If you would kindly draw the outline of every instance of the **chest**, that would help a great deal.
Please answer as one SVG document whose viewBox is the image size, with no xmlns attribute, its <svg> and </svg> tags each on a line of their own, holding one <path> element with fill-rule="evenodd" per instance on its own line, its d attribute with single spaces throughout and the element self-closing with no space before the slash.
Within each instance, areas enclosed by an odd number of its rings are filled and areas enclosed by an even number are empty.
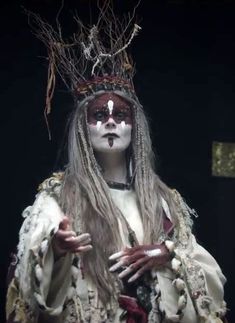
<svg viewBox="0 0 235 323">
<path fill-rule="evenodd" d="M 128 223 L 130 227 L 135 233 L 139 243 L 142 244 L 144 235 L 143 230 L 142 219 L 141 221 L 140 213 L 138 207 L 136 195 L 134 191 L 126 190 L 116 190 L 112 189 L 111 192 L 112 197 L 114 202 L 119 209 L 122 213 Z M 123 230 L 121 223 L 121 221 L 119 221 L 119 228 L 122 239 L 124 244 L 127 245 L 129 244 L 128 237 L 125 236 Z"/>
</svg>

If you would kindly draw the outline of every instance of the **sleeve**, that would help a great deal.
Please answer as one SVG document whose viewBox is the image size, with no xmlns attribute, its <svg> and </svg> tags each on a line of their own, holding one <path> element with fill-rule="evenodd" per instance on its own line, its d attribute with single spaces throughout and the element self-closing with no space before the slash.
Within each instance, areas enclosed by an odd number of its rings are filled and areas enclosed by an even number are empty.
<svg viewBox="0 0 235 323">
<path fill-rule="evenodd" d="M 184 201 L 178 192 L 174 190 L 174 197 L 177 207 L 176 211 L 177 219 L 173 234 L 170 239 L 172 239 L 175 245 L 173 258 L 167 267 L 157 271 L 157 289 L 161 290 L 157 297 L 160 310 L 163 309 L 166 317 L 173 321 L 179 320 L 184 323 L 217 323 L 222 322 L 226 312 L 226 304 L 224 301 L 224 285 L 226 280 L 218 264 L 211 254 L 198 244 L 191 230 L 192 222 L 190 215 L 195 215 L 195 211 L 190 209 Z M 170 212 L 166 202 L 163 207 L 167 215 Z"/>
<path fill-rule="evenodd" d="M 176 253 L 181 261 L 190 293 L 190 295 L 194 303 L 199 316 L 206 322 L 214 322 L 216 319 L 219 323 L 219 318 L 224 317 L 226 310 L 226 304 L 224 301 L 224 286 L 226 279 L 221 270 L 218 264 L 211 254 L 198 244 L 193 234 L 192 233 L 189 239 L 187 248 L 180 251 L 176 249 Z"/>
<path fill-rule="evenodd" d="M 62 312 L 64 304 L 67 299 L 71 298 L 74 291 L 73 285 L 77 271 L 77 262 L 73 255 L 69 254 L 55 262 L 51 242 L 54 234 L 58 229 L 59 224 L 63 216 L 63 214 L 55 198 L 45 191 L 41 191 L 37 196 L 34 204 L 26 209 L 23 213 L 25 219 L 20 231 L 20 237 L 18 247 L 18 263 L 16 267 L 14 281 L 14 286 L 16 285 L 18 290 L 17 299 L 18 300 L 8 303 L 8 316 L 14 311 L 16 316 L 20 316 L 18 307 L 19 299 L 24 306 L 20 308 L 28 311 L 35 319 L 35 321 L 27 319 L 25 322 L 37 322 L 36 318 L 42 310 L 49 316 L 59 316 Z"/>
</svg>

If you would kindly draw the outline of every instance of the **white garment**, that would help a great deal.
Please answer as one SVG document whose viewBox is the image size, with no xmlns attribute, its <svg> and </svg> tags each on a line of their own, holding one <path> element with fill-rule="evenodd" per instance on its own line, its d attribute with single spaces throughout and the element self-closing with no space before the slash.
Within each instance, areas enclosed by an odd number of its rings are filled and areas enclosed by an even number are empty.
<svg viewBox="0 0 235 323">
<path fill-rule="evenodd" d="M 54 264 L 53 252 L 50 243 L 52 232 L 56 231 L 63 215 L 55 199 L 45 191 L 38 194 L 35 204 L 27 210 L 27 216 L 22 227 L 19 246 L 20 263 L 17 267 L 16 273 L 16 277 L 19 282 L 20 292 L 24 300 L 34 306 L 37 304 L 44 308 L 42 313 L 43 321 L 46 322 L 66 323 L 62 317 L 62 312 L 65 300 L 69 297 L 73 297 L 73 293 L 77 294 L 79 303 L 78 310 L 82 318 L 89 311 L 84 304 L 87 304 L 87 291 L 93 288 L 96 296 L 95 286 L 83 279 L 80 272 L 72 264 L 73 255 L 69 254 L 62 258 Z M 207 293 L 206 297 L 210 299 L 211 307 L 213 313 L 222 311 L 224 306 L 223 299 L 223 286 L 225 279 L 218 265 L 212 256 L 204 249 L 198 245 L 192 234 L 186 249 L 179 249 L 175 252 L 181 257 L 183 266 L 185 266 L 185 272 L 200 268 Z M 143 242 L 143 229 L 137 205 L 136 196 L 134 191 L 110 189 L 114 201 L 121 211 L 132 228 L 136 233 L 139 242 Z M 174 278 L 173 272 L 167 268 L 157 271 L 158 280 L 162 295 L 162 303 L 167 317 L 173 319 L 178 307 L 178 296 L 172 282 Z M 206 312 L 196 299 L 192 301 L 191 291 L 187 289 L 188 301 L 184 314 L 183 323 L 197 323 L 202 322 L 213 323 L 217 322 L 216 318 Z M 39 251 L 43 249 L 42 266 L 34 267 L 32 259 L 32 254 L 38 257 Z M 34 290 L 31 283 L 35 276 L 40 280 L 39 288 Z M 111 322 L 119 322 L 120 309 L 116 307 L 116 318 Z M 71 286 L 71 280 L 76 278 L 77 282 L 76 291 Z M 123 240 L 125 246 L 128 242 L 122 233 L 121 222 L 119 226 Z M 97 298 L 94 308 L 103 307 Z M 98 323 L 100 319 L 90 318 L 91 322 Z M 186 278 L 188 287 L 192 285 L 190 278 Z M 196 314 L 195 305 L 200 315 Z M 35 323 L 40 321 L 31 321 Z M 166 209 L 166 205 L 162 206 Z M 85 318 L 83 322 L 87 322 Z"/>
<path fill-rule="evenodd" d="M 116 205 L 120 210 L 129 224 L 131 228 L 135 233 L 139 244 L 142 244 L 144 235 L 142 222 L 140 216 L 139 211 L 137 205 L 137 201 L 135 192 L 132 190 L 126 190 L 110 189 L 110 192 L 113 200 Z M 119 222 L 119 229 L 122 239 L 124 247 L 125 246 L 130 246 L 129 239 L 128 241 L 127 237 L 124 235 L 120 219 Z"/>
</svg>

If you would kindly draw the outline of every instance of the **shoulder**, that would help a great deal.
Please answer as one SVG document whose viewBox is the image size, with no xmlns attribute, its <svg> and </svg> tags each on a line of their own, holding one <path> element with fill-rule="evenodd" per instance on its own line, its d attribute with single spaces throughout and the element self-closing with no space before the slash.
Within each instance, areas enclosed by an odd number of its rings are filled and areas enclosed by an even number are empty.
<svg viewBox="0 0 235 323">
<path fill-rule="evenodd" d="M 39 193 L 44 192 L 51 196 L 58 196 L 58 195 L 60 191 L 64 176 L 64 172 L 60 171 L 61 172 L 54 172 L 50 177 L 46 179 L 39 185 L 38 190 Z"/>
<path fill-rule="evenodd" d="M 26 220 L 23 222 L 31 221 L 31 219 L 37 219 L 41 220 L 53 217 L 54 213 L 56 215 L 62 213 L 59 212 L 60 206 L 59 199 L 64 173 L 62 172 L 57 172 L 52 174 L 49 178 L 45 179 L 38 187 L 37 193 L 34 200 L 33 204 L 25 208 L 21 216 Z"/>
<path fill-rule="evenodd" d="M 49 235 L 53 228 L 57 228 L 60 222 L 64 215 L 59 203 L 59 194 L 62 182 L 62 173 L 53 173 L 52 176 L 44 180 L 40 185 L 35 199 L 32 205 L 29 206 L 23 211 L 22 216 L 24 220 L 20 230 L 20 243 L 18 249 L 23 250 L 24 249 L 25 241 L 30 241 L 30 244 L 36 245 L 39 240 Z"/>
<path fill-rule="evenodd" d="M 62 172 L 57 172 L 52 174 L 52 176 L 46 179 L 39 185 L 37 193 L 33 204 L 25 208 L 22 215 L 25 220 L 26 226 L 33 221 L 36 223 L 38 221 L 43 222 L 41 221 L 53 220 L 57 221 L 61 219 L 61 215 L 62 213 L 60 209 L 59 199 L 61 187 L 63 181 L 63 177 L 64 173 Z"/>
<path fill-rule="evenodd" d="M 175 238 L 177 242 L 177 245 L 179 242 L 181 246 L 185 247 L 189 244 L 188 243 L 191 238 L 193 226 L 193 217 L 197 217 L 197 213 L 194 209 L 190 208 L 184 199 L 181 195 L 176 189 L 171 190 L 172 194 L 172 198 L 174 206 L 173 205 L 175 216 L 176 221 L 175 234 Z"/>
<path fill-rule="evenodd" d="M 195 209 L 191 208 L 186 202 L 182 195 L 175 189 L 171 189 L 172 197 L 176 206 L 178 212 L 185 216 L 187 218 L 193 217 L 197 218 L 198 216 L 198 215 Z"/>
</svg>

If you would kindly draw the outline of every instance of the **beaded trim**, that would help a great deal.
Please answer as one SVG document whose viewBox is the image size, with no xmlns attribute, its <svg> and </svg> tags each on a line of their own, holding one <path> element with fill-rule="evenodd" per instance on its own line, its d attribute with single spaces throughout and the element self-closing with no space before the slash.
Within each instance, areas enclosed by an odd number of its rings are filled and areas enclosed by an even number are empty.
<svg viewBox="0 0 235 323">
<path fill-rule="evenodd" d="M 186 285 L 184 281 L 184 274 L 181 261 L 180 260 L 174 252 L 175 247 L 174 242 L 170 240 L 166 240 L 165 243 L 166 248 L 168 249 L 170 253 L 173 257 L 170 263 L 171 267 L 172 270 L 175 276 L 175 278 L 172 283 L 172 284 L 175 288 L 179 296 L 178 297 L 178 308 L 176 312 L 176 313 L 171 315 L 170 320 L 173 322 L 180 322 L 184 315 L 184 309 L 186 308 L 187 304 L 187 300 Z M 159 311 L 162 318 L 166 318 L 166 313 L 164 308 L 163 305 L 161 297 L 161 292 L 158 280 L 157 273 L 153 275 L 153 276 L 155 284 L 155 295 L 154 300 L 157 302 Z"/>
<path fill-rule="evenodd" d="M 124 90 L 127 92 L 131 92 L 135 96 L 135 92 L 132 84 L 126 80 L 117 76 L 113 75 L 107 75 L 102 77 L 96 76 L 94 77 L 90 80 L 80 83 L 77 87 L 75 91 L 76 96 L 85 95 L 89 95 L 94 92 L 96 92 L 102 90 Z"/>
</svg>

